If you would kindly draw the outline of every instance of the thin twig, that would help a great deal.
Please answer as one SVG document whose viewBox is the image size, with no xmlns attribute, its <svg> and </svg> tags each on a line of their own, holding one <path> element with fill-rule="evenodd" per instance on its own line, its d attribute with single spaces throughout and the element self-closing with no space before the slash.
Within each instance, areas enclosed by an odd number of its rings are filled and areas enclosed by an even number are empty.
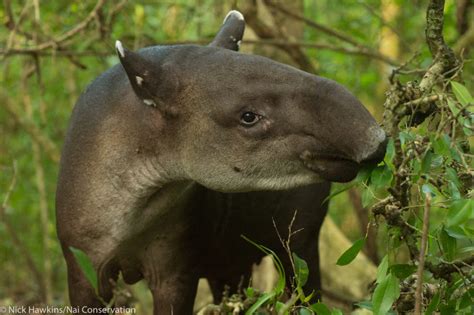
<svg viewBox="0 0 474 315">
<path fill-rule="evenodd" d="M 4 199 L 0 208 L 0 222 L 3 222 L 7 232 L 10 236 L 13 245 L 17 248 L 21 255 L 19 256 L 26 260 L 26 263 L 37 283 L 39 287 L 40 294 L 45 291 L 45 286 L 43 277 L 36 265 L 30 251 L 20 238 L 17 233 L 17 229 L 13 226 L 8 217 L 6 211 L 8 207 L 9 200 L 14 189 L 16 185 L 18 172 L 17 169 L 17 164 L 15 160 L 13 163 L 13 175 L 8 189 L 5 195 Z"/>
<path fill-rule="evenodd" d="M 395 61 L 383 57 L 379 54 L 372 51 L 354 48 L 349 48 L 323 43 L 317 43 L 302 41 L 292 41 L 277 39 L 261 39 L 257 40 L 248 40 L 242 41 L 242 45 L 262 45 L 288 47 L 298 47 L 310 49 L 327 50 L 349 55 L 357 55 L 366 57 L 376 59 L 391 65 L 398 65 Z M 114 50 L 106 51 L 83 51 L 61 50 L 41 51 L 33 52 L 28 49 L 16 48 L 18 49 L 2 50 L 0 48 L 0 55 L 4 55 L 8 56 L 15 55 L 28 55 L 35 54 L 39 56 L 53 56 L 64 57 L 73 56 L 77 57 L 90 56 L 108 56 L 116 54 Z M 153 43 L 156 45 L 175 45 L 192 44 L 203 45 L 209 43 L 209 39 L 200 39 L 202 40 L 186 41 L 164 41 Z M 426 70 L 419 69 L 412 71 L 418 73 Z"/>
<path fill-rule="evenodd" d="M 417 284 L 415 296 L 415 308 L 414 315 L 421 315 L 423 299 L 423 275 L 425 260 L 425 253 L 426 253 L 429 225 L 429 220 L 431 204 L 431 197 L 430 193 L 425 193 L 425 203 L 423 219 L 423 227 L 421 244 L 417 272 Z"/>
<path fill-rule="evenodd" d="M 42 293 L 44 303 L 51 304 L 53 299 L 52 284 L 52 267 L 50 253 L 49 230 L 49 215 L 45 179 L 44 168 L 42 164 L 42 154 L 41 145 L 31 137 L 33 157 L 35 168 L 36 181 L 39 197 L 39 205 L 41 240 L 43 253 L 42 266 L 44 286 L 44 291 Z M 24 112 L 26 113 L 26 117 L 31 120 L 33 119 L 33 108 L 30 96 L 28 92 L 28 79 L 30 75 L 27 67 L 25 65 L 20 87 L 21 85 L 21 93 L 23 96 Z M 39 78 L 39 64 L 35 62 L 33 68 Z"/>
<path fill-rule="evenodd" d="M 297 13 L 291 11 L 287 9 L 282 6 L 277 4 L 270 0 L 263 1 L 269 6 L 279 11 L 296 20 L 302 21 L 307 25 L 323 32 L 344 42 L 348 43 L 357 48 L 356 51 L 358 51 L 360 54 L 369 55 L 385 62 L 392 65 L 397 65 L 397 62 L 391 58 L 365 45 L 358 42 L 348 35 L 339 31 L 318 23 L 307 18 Z"/>
<path fill-rule="evenodd" d="M 50 48 L 54 48 L 59 46 L 60 44 L 73 37 L 77 34 L 83 30 L 88 27 L 91 22 L 94 21 L 98 13 L 106 3 L 106 0 L 99 0 L 93 9 L 85 19 L 81 22 L 76 25 L 70 30 L 53 39 L 37 45 L 30 47 L 22 48 L 22 51 L 26 53 L 33 53 L 45 50 Z M 7 52 L 3 55 L 8 55 L 8 49 Z"/>
<path fill-rule="evenodd" d="M 42 147 L 44 151 L 49 157 L 54 162 L 58 163 L 60 158 L 59 150 L 54 142 L 45 134 L 41 130 L 34 122 L 23 115 L 21 115 L 3 90 L 0 90 L 0 102 L 6 110 L 6 111 L 10 113 L 17 123 L 22 126 L 25 131 Z"/>
</svg>

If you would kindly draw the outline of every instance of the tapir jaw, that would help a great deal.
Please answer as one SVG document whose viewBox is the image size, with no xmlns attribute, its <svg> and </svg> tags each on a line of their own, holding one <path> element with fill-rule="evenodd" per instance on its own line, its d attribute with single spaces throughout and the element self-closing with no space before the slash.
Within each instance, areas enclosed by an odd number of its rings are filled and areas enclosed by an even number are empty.
<svg viewBox="0 0 474 315">
<path fill-rule="evenodd" d="M 361 168 L 368 165 L 376 165 L 383 160 L 385 153 L 388 140 L 384 133 L 384 138 L 377 139 L 378 144 L 369 154 L 365 154 L 361 160 L 359 157 L 353 158 L 349 158 L 342 155 L 327 155 L 314 153 L 306 149 L 300 156 L 300 159 L 306 167 L 316 173 L 324 179 L 333 182 L 348 182 L 354 179 Z"/>
<path fill-rule="evenodd" d="M 355 178 L 357 174 L 361 167 L 360 164 L 352 160 L 337 156 L 322 156 L 313 154 L 306 150 L 299 156 L 303 163 L 306 167 L 319 175 L 324 179 L 328 181 L 335 182 L 348 182 Z"/>
</svg>

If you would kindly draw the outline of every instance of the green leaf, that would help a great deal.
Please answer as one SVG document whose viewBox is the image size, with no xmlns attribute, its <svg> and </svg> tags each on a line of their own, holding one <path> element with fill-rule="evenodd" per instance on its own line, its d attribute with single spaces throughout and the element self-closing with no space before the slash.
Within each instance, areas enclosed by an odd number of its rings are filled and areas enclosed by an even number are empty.
<svg viewBox="0 0 474 315">
<path fill-rule="evenodd" d="M 343 192 L 357 185 L 358 181 L 356 180 L 355 180 L 351 182 L 343 185 L 339 184 L 341 186 L 333 190 L 330 195 L 323 200 L 322 204 L 326 203 L 329 200 Z"/>
<path fill-rule="evenodd" d="M 441 315 L 452 315 L 456 314 L 455 306 L 452 300 L 449 304 L 443 304 L 439 306 L 439 310 Z"/>
<path fill-rule="evenodd" d="M 297 254 L 293 252 L 292 255 L 295 267 L 295 275 L 298 287 L 302 287 L 306 284 L 309 274 L 309 270 L 306 261 L 297 256 Z"/>
<path fill-rule="evenodd" d="M 266 303 L 271 300 L 276 296 L 274 291 L 270 291 L 272 292 L 265 293 L 246 311 L 245 315 L 251 315 L 255 314 L 256 311 Z"/>
<path fill-rule="evenodd" d="M 422 173 L 426 174 L 430 171 L 432 159 L 433 159 L 433 153 L 430 151 L 428 151 L 424 157 L 422 161 L 421 170 Z"/>
<path fill-rule="evenodd" d="M 256 247 L 264 253 L 271 256 L 275 266 L 279 275 L 278 281 L 272 292 L 274 293 L 274 296 L 280 296 L 284 291 L 286 284 L 286 278 L 282 262 L 281 261 L 274 251 L 262 245 L 258 244 L 250 239 L 243 235 L 241 235 L 242 238 L 248 242 Z"/>
<path fill-rule="evenodd" d="M 448 97 L 447 104 L 448 102 L 448 106 L 455 117 L 456 116 L 457 116 L 460 111 L 460 109 L 458 109 L 455 103 L 449 98 Z"/>
<path fill-rule="evenodd" d="M 312 311 L 305 307 L 303 307 L 299 309 L 298 314 L 301 315 L 312 315 L 313 313 Z"/>
<path fill-rule="evenodd" d="M 474 288 L 471 288 L 464 293 L 459 304 L 459 310 L 465 309 L 466 308 L 470 306 L 474 306 Z"/>
<path fill-rule="evenodd" d="M 392 171 L 385 165 L 381 165 L 383 166 L 378 166 L 372 171 L 371 176 L 371 185 L 376 189 L 377 189 L 389 186 L 392 180 L 393 176 Z"/>
<path fill-rule="evenodd" d="M 310 306 L 311 310 L 315 311 L 317 315 L 331 315 L 331 313 L 328 307 L 324 304 L 320 302 L 319 302 Z"/>
<path fill-rule="evenodd" d="M 468 199 L 461 199 L 459 200 L 455 200 L 451 205 L 448 214 L 447 225 L 448 227 L 457 226 L 462 224 L 469 220 L 470 218 L 474 218 L 474 200 Z"/>
<path fill-rule="evenodd" d="M 442 228 L 439 233 L 439 238 L 440 244 L 447 260 L 451 262 L 454 258 L 456 253 L 457 246 L 457 242 L 456 239 L 452 237 L 446 232 L 444 228 Z"/>
<path fill-rule="evenodd" d="M 370 176 L 371 173 L 376 166 L 365 166 L 359 171 L 355 180 L 353 180 L 357 183 L 361 183 L 367 181 L 367 180 Z"/>
<path fill-rule="evenodd" d="M 458 251 L 460 255 L 461 254 L 474 253 L 474 246 L 467 246 L 462 248 Z"/>
<path fill-rule="evenodd" d="M 250 298 L 255 296 L 255 289 L 252 287 L 247 287 L 245 291 L 246 298 L 247 297 L 249 297 Z"/>
<path fill-rule="evenodd" d="M 278 301 L 275 304 L 275 308 L 278 313 L 285 305 L 285 303 Z"/>
<path fill-rule="evenodd" d="M 338 309 L 335 309 L 331 311 L 331 315 L 343 315 L 342 311 Z"/>
<path fill-rule="evenodd" d="M 460 199 L 461 197 L 461 195 L 459 191 L 458 187 L 453 181 L 449 181 L 448 184 L 448 189 L 449 195 L 450 195 L 452 199 Z"/>
<path fill-rule="evenodd" d="M 372 191 L 370 187 L 367 187 L 367 188 L 363 190 L 361 198 L 362 204 L 363 207 L 366 208 L 371 205 L 374 201 L 375 200 L 373 191 Z"/>
<path fill-rule="evenodd" d="M 386 254 L 380 263 L 377 270 L 376 281 L 376 283 L 380 283 L 386 276 L 388 272 L 388 257 Z"/>
<path fill-rule="evenodd" d="M 404 264 L 395 264 L 389 267 L 390 273 L 395 275 L 395 276 L 401 280 L 402 280 L 413 274 L 417 269 L 417 267 L 412 265 Z"/>
<path fill-rule="evenodd" d="M 386 153 L 384 159 L 385 164 L 393 171 L 395 170 L 394 164 L 393 163 L 393 159 L 395 155 L 395 151 L 394 142 L 392 138 L 390 138 L 387 144 Z"/>
<path fill-rule="evenodd" d="M 366 309 L 372 311 L 373 307 L 372 306 L 372 302 L 370 301 L 362 301 L 360 302 L 354 303 L 354 305 L 360 307 L 358 308 Z"/>
<path fill-rule="evenodd" d="M 302 296 L 300 297 L 303 303 L 308 303 L 313 297 L 315 293 L 315 291 L 311 292 L 308 296 Z"/>
<path fill-rule="evenodd" d="M 80 268 L 84 274 L 89 283 L 92 285 L 97 293 L 98 287 L 97 274 L 91 260 L 90 259 L 82 250 L 70 246 L 69 248 L 73 254 Z"/>
<path fill-rule="evenodd" d="M 425 315 L 430 315 L 435 311 L 436 311 L 440 301 L 440 295 L 439 290 L 433 297 L 425 312 Z"/>
<path fill-rule="evenodd" d="M 399 133 L 399 137 L 402 148 L 404 148 L 407 142 L 416 140 L 415 139 L 415 135 L 412 133 L 408 131 L 404 130 Z"/>
<path fill-rule="evenodd" d="M 460 187 L 461 185 L 461 184 L 459 180 L 457 172 L 453 168 L 449 167 L 446 167 L 446 173 L 448 180 L 454 182 L 457 187 Z"/>
<path fill-rule="evenodd" d="M 437 139 L 434 136 L 432 140 L 432 145 L 435 153 L 446 157 L 451 157 L 450 144 L 450 140 L 448 136 L 447 138 L 441 135 L 441 137 Z"/>
<path fill-rule="evenodd" d="M 337 261 L 336 264 L 342 266 L 346 265 L 352 262 L 356 257 L 363 247 L 365 243 L 365 238 L 362 238 L 356 241 L 355 241 L 353 245 L 342 254 Z"/>
<path fill-rule="evenodd" d="M 391 309 L 392 305 L 398 298 L 400 294 L 399 286 L 399 282 L 398 278 L 391 274 L 390 274 L 379 283 L 375 289 L 372 300 L 373 307 L 373 311 L 375 315 L 385 315 Z"/>
<path fill-rule="evenodd" d="M 469 237 L 466 232 L 464 228 L 459 226 L 454 226 L 447 228 L 445 227 L 444 229 L 447 233 L 450 236 L 457 239 L 468 239 Z"/>
<path fill-rule="evenodd" d="M 465 86 L 457 82 L 453 81 L 451 81 L 451 85 L 454 93 L 457 99 L 463 106 L 467 106 L 469 104 L 473 104 L 474 102 L 472 97 L 469 92 Z"/>
</svg>

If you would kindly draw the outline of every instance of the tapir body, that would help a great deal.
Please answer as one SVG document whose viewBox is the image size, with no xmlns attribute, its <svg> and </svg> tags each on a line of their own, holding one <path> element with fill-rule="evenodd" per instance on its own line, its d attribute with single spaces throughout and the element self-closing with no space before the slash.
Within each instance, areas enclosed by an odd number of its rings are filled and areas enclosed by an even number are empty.
<svg viewBox="0 0 474 315">
<path fill-rule="evenodd" d="M 116 47 L 121 64 L 112 67 L 93 82 L 81 96 L 73 111 L 63 151 L 57 190 L 57 229 L 67 263 L 70 300 L 73 305 L 101 306 L 100 301 L 75 260 L 70 247 L 78 248 L 90 257 L 97 271 L 100 297 L 107 302 L 112 296 L 113 281 L 121 273 L 126 283 L 134 283 L 145 278 L 153 294 L 155 314 L 191 314 L 199 277 L 208 277 L 215 299 L 219 298 L 225 284 L 235 288 L 242 276 L 248 276 L 252 264 L 259 261 L 264 254 L 243 239 L 242 235 L 273 249 L 283 261 L 287 274 L 291 274 L 291 264 L 279 241 L 273 222 L 283 237 L 287 235 L 288 226 L 297 209 L 293 230 L 303 229 L 292 237 L 292 250 L 308 262 L 311 272 L 305 288 L 308 292 L 320 290 L 318 243 L 319 230 L 327 210 L 324 200 L 329 194 L 330 181 L 347 181 L 352 179 L 363 164 L 377 162 L 382 158 L 385 147 L 385 135 L 370 115 L 351 93 L 335 82 L 312 75 L 262 57 L 236 53 L 245 23 L 240 12 L 232 11 L 226 18 L 220 31 L 210 46 L 157 46 L 144 49 L 137 53 L 129 51 L 118 42 Z"/>
</svg>

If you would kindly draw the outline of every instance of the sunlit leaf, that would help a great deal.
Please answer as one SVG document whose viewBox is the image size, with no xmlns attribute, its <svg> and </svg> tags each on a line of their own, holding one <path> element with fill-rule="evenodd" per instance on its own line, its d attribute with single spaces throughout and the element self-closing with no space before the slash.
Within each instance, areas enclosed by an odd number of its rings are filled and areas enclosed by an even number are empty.
<svg viewBox="0 0 474 315">
<path fill-rule="evenodd" d="M 444 229 L 447 233 L 450 236 L 457 239 L 465 239 L 469 238 L 464 228 L 460 226 L 452 226 L 448 228 L 446 226 Z"/>
<path fill-rule="evenodd" d="M 457 82 L 453 81 L 451 81 L 451 85 L 454 93 L 457 99 L 463 106 L 467 106 L 469 104 L 474 104 L 474 103 L 473 99 L 468 90 L 465 86 Z"/>
<path fill-rule="evenodd" d="M 400 293 L 399 282 L 398 278 L 391 274 L 390 274 L 378 284 L 374 291 L 372 301 L 374 315 L 385 315 L 391 308 L 395 300 L 399 297 Z"/>
<path fill-rule="evenodd" d="M 360 301 L 362 302 L 358 302 L 353 305 L 355 305 L 363 309 L 366 309 L 372 311 L 373 307 L 372 309 L 372 302 L 370 301 Z"/>
<path fill-rule="evenodd" d="M 442 228 L 439 233 L 439 240 L 444 253 L 446 258 L 446 260 L 451 261 L 454 259 L 456 252 L 457 247 L 457 243 L 456 239 L 452 237 L 446 232 L 444 228 Z"/>
<path fill-rule="evenodd" d="M 439 290 L 433 297 L 425 312 L 425 315 L 430 315 L 437 310 L 438 305 L 440 301 L 440 295 Z"/>
<path fill-rule="evenodd" d="M 315 311 L 317 315 L 331 315 L 331 312 L 328 307 L 324 304 L 320 302 L 311 305 L 311 310 Z"/>
<path fill-rule="evenodd" d="M 392 138 L 390 138 L 387 144 L 386 153 L 384 159 L 385 164 L 393 171 L 395 170 L 395 168 L 393 164 L 393 159 L 395 155 L 395 153 L 394 142 Z"/>
<path fill-rule="evenodd" d="M 413 274 L 417 269 L 417 267 L 413 265 L 403 264 L 395 264 L 389 267 L 390 273 L 395 275 L 395 276 L 401 280 L 402 280 Z"/>
<path fill-rule="evenodd" d="M 275 293 L 274 291 L 270 291 L 272 292 L 265 293 L 246 311 L 245 315 L 252 315 L 256 313 L 256 311 L 266 303 L 274 298 L 275 298 Z"/>
<path fill-rule="evenodd" d="M 97 274 L 90 258 L 81 250 L 73 247 L 69 247 L 69 248 L 73 254 L 80 268 L 84 274 L 89 283 L 93 286 L 93 288 L 97 291 L 98 287 Z"/>
<path fill-rule="evenodd" d="M 275 304 L 275 308 L 278 313 L 284 306 L 285 308 L 285 303 L 278 301 Z"/>
<path fill-rule="evenodd" d="M 252 287 L 247 287 L 245 291 L 245 295 L 248 297 L 252 297 L 255 296 L 255 289 Z"/>
<path fill-rule="evenodd" d="M 459 310 L 462 310 L 468 307 L 473 307 L 474 305 L 474 288 L 471 288 L 464 293 L 459 304 Z"/>
<path fill-rule="evenodd" d="M 474 217 L 474 200 L 470 199 L 463 199 L 454 201 L 451 205 L 448 213 L 447 226 L 449 227 L 453 226 L 457 226 L 464 223 L 468 220 Z"/>
<path fill-rule="evenodd" d="M 463 249 L 458 250 L 459 254 L 461 255 L 465 254 L 474 253 L 474 246 L 468 246 L 466 247 L 461 248 Z"/>
<path fill-rule="evenodd" d="M 452 102 L 454 101 L 450 99 L 447 100 L 448 106 L 455 117 L 456 116 L 459 114 L 460 110 L 461 109 L 458 109 L 455 103 L 456 102 Z"/>
<path fill-rule="evenodd" d="M 305 307 L 303 307 L 299 309 L 298 312 L 299 315 L 310 315 L 315 314 L 312 311 Z"/>
<path fill-rule="evenodd" d="M 348 190 L 353 187 L 355 187 L 358 183 L 357 179 L 353 181 L 345 184 L 339 184 L 339 187 L 338 187 L 332 191 L 328 197 L 326 197 L 322 203 L 324 204 L 325 203 L 329 200 L 338 195 Z"/>
<path fill-rule="evenodd" d="M 370 187 L 365 189 L 364 189 L 361 196 L 362 206 L 365 208 L 369 207 L 375 200 L 373 191 L 372 191 Z"/>
<path fill-rule="evenodd" d="M 433 158 L 433 153 L 430 151 L 428 151 L 424 157 L 422 161 L 421 168 L 421 172 L 425 174 L 426 174 L 430 171 L 431 167 L 431 163 Z"/>
<path fill-rule="evenodd" d="M 385 278 L 388 272 L 388 266 L 389 268 L 388 261 L 388 257 L 386 254 L 383 259 L 381 261 L 377 269 L 376 282 L 379 283 Z"/>
<path fill-rule="evenodd" d="M 372 171 L 371 176 L 371 184 L 374 189 L 376 189 L 389 186 L 390 183 L 393 177 L 392 171 L 386 166 L 384 165 L 380 165 L 382 166 L 378 166 Z"/>
<path fill-rule="evenodd" d="M 273 290 L 274 295 L 272 296 L 280 296 L 284 291 L 286 284 L 286 276 L 284 270 L 283 265 L 280 259 L 273 250 L 270 249 L 266 247 L 255 242 L 243 235 L 241 235 L 242 238 L 248 242 L 256 247 L 264 253 L 271 256 L 275 266 L 279 275 L 278 281 Z"/>
<path fill-rule="evenodd" d="M 342 254 L 337 261 L 336 264 L 342 266 L 346 265 L 352 262 L 356 257 L 363 247 L 365 243 L 365 238 L 361 238 L 353 243 L 353 245 Z"/>
<path fill-rule="evenodd" d="M 295 275 L 297 282 L 298 287 L 302 287 L 306 284 L 309 274 L 309 270 L 306 261 L 297 256 L 297 254 L 293 252 L 292 255 L 295 267 Z"/>
</svg>

